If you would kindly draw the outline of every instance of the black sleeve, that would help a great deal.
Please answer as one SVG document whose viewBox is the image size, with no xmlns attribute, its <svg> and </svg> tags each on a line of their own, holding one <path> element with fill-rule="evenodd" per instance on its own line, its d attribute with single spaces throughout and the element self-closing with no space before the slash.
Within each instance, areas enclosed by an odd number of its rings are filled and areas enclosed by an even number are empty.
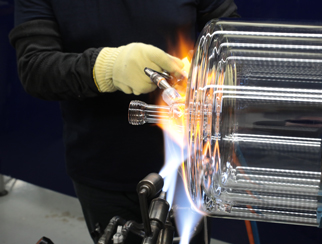
<svg viewBox="0 0 322 244">
<path fill-rule="evenodd" d="M 93 80 L 93 68 L 97 56 L 101 49 L 99 48 L 91 48 L 86 50 L 82 53 L 66 53 L 62 52 L 62 42 L 57 24 L 51 20 L 40 19 L 28 21 L 17 26 L 10 32 L 9 37 L 11 45 L 16 49 L 19 77 L 26 91 L 33 96 L 43 99 L 50 100 L 58 100 L 81 99 L 87 97 L 97 96 L 99 92 Z"/>
<path fill-rule="evenodd" d="M 237 12 L 237 7 L 234 1 L 235 0 L 225 0 L 218 2 L 221 4 L 216 6 L 213 10 L 210 9 L 211 5 L 201 11 L 199 11 L 198 18 L 198 26 L 200 30 L 203 28 L 206 23 L 212 19 L 224 18 L 229 17 L 235 18 L 240 17 Z M 204 5 L 207 1 L 203 1 Z"/>
</svg>

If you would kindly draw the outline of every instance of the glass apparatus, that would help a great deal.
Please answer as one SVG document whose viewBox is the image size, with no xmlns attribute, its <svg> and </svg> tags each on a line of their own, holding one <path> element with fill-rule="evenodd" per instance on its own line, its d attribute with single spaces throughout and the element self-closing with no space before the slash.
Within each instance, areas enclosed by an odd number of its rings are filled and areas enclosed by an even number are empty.
<svg viewBox="0 0 322 244">
<path fill-rule="evenodd" d="M 141 123 L 168 120 L 183 121 L 179 118 L 184 117 L 184 128 L 187 145 L 187 160 L 183 163 L 184 179 L 193 203 L 198 210 L 210 216 L 313 226 L 319 226 L 322 212 L 321 170 L 322 106 L 322 33 L 322 26 L 297 25 L 213 20 L 206 25 L 199 37 L 191 64 L 183 113 L 173 113 L 175 105 L 181 108 L 182 104 L 175 103 L 170 106 L 159 106 L 143 104 L 137 101 L 130 105 L 129 118 L 140 118 Z"/>
</svg>

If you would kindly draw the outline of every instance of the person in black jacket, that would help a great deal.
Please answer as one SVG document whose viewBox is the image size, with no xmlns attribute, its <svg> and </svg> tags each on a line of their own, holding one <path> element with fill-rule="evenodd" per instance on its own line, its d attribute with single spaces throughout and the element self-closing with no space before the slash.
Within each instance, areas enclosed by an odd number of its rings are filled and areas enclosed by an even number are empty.
<svg viewBox="0 0 322 244">
<path fill-rule="evenodd" d="M 159 172 L 164 162 L 163 141 L 162 131 L 155 126 L 134 127 L 129 125 L 127 119 L 127 111 L 129 102 L 134 99 L 152 103 L 156 95 L 155 86 L 143 72 L 145 66 L 160 71 L 165 70 L 178 77 L 182 75 L 183 64 L 179 57 L 170 56 L 167 52 L 170 45 L 174 51 L 178 48 L 178 33 L 188 43 L 194 42 L 198 32 L 208 20 L 214 18 L 236 16 L 236 6 L 233 0 L 183 0 L 157 1 L 143 0 L 139 1 L 127 0 L 120 1 L 90 0 L 75 1 L 67 0 L 17 0 L 15 4 L 15 27 L 9 35 L 11 44 L 15 47 L 17 54 L 19 77 L 27 93 L 42 99 L 60 101 L 64 127 L 64 140 L 66 155 L 67 171 L 73 182 L 84 213 L 89 232 L 94 232 L 96 222 L 104 229 L 113 216 L 118 215 L 126 219 L 141 222 L 141 218 L 136 191 L 136 184 L 150 172 Z"/>
</svg>

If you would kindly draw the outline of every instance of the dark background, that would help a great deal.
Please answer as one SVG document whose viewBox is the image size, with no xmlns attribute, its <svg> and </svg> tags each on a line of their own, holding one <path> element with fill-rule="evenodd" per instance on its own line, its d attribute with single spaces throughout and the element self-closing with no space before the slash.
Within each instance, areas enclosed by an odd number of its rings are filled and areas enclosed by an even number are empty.
<svg viewBox="0 0 322 244">
<path fill-rule="evenodd" d="M 32 97 L 25 93 L 17 77 L 15 53 L 8 41 L 8 34 L 13 26 L 14 0 L 0 0 L 0 173 L 7 175 L 56 191 L 69 195 L 75 196 L 71 182 L 65 172 L 62 137 L 62 124 L 58 102 L 43 101 Z M 270 20 L 293 21 L 301 23 L 322 23 L 322 1 L 314 0 L 235 0 L 238 7 L 238 13 L 244 18 L 254 20 Z M 259 232 L 261 243 L 322 243 L 322 230 L 317 228 L 265 223 L 258 223 Z M 232 243 L 248 243 L 245 226 L 243 221 L 212 219 L 212 237 Z"/>
</svg>

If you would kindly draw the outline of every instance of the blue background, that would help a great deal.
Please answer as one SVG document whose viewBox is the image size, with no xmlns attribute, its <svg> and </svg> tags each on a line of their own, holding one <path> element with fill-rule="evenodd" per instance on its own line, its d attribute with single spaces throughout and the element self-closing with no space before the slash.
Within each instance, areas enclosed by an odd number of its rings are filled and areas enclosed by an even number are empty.
<svg viewBox="0 0 322 244">
<path fill-rule="evenodd" d="M 71 182 L 65 172 L 63 143 L 62 138 L 62 124 L 58 102 L 43 101 L 32 97 L 25 93 L 17 77 L 15 53 L 8 41 L 8 34 L 13 27 L 14 0 L 0 0 L 0 7 L 0 173 L 7 175 L 50 189 L 69 195 L 75 196 Z M 243 18 L 261 20 L 280 20 L 302 22 L 321 22 L 322 16 L 321 12 L 322 1 L 314 0 L 235 0 L 238 7 L 238 12 Z M 261 243 L 322 243 L 322 230 L 308 227 L 263 223 L 258 223 Z M 212 219 L 212 236 L 231 243 L 248 243 L 245 226 L 243 221 Z"/>
</svg>

